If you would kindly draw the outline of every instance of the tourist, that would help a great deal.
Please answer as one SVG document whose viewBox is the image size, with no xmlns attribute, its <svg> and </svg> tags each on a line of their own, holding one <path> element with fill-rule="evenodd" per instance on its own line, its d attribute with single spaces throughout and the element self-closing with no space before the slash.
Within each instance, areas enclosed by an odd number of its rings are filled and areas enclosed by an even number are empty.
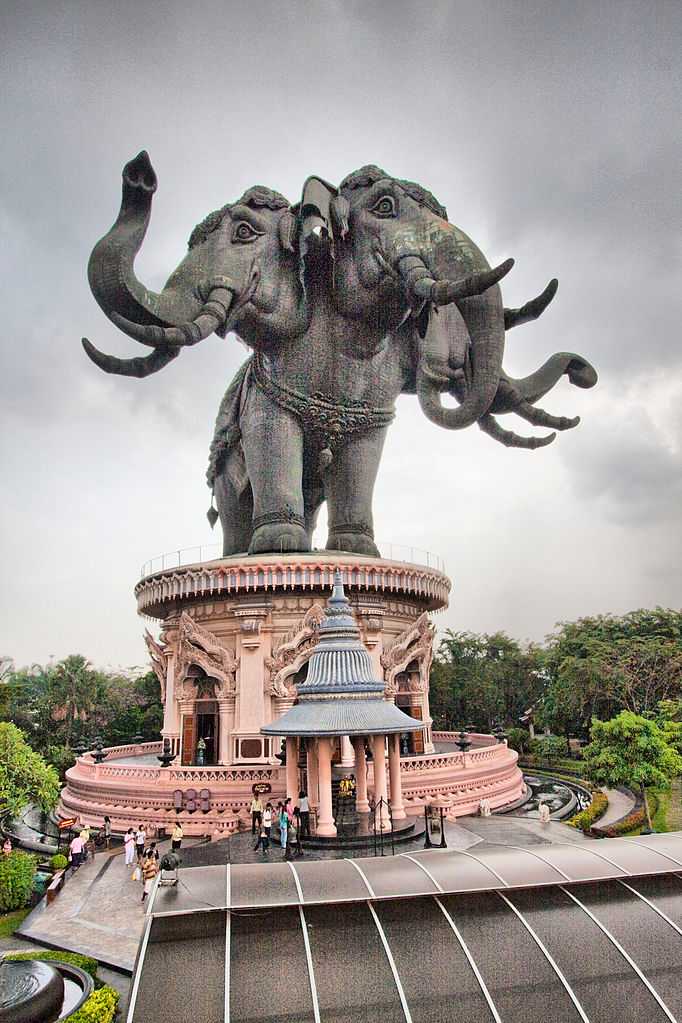
<svg viewBox="0 0 682 1023">
<path fill-rule="evenodd" d="M 13 850 L 12 843 L 9 837 L 6 837 L 2 848 L 3 854 L 7 856 L 11 854 Z"/>
<path fill-rule="evenodd" d="M 76 834 L 72 839 L 69 846 L 69 850 L 72 867 L 74 871 L 80 867 L 84 848 L 82 838 L 80 834 Z"/>
<path fill-rule="evenodd" d="M 133 864 L 135 857 L 135 834 L 132 828 L 129 828 L 124 836 L 125 866 L 128 866 Z"/>
<path fill-rule="evenodd" d="M 270 841 L 269 838 L 269 831 L 264 822 L 259 827 L 259 833 L 257 841 L 253 851 L 257 851 L 259 847 L 261 847 L 264 855 L 267 853 Z"/>
<path fill-rule="evenodd" d="M 155 877 L 159 869 L 157 859 L 150 850 L 144 857 L 141 868 L 142 872 L 143 888 L 142 903 L 150 892 Z"/>
<path fill-rule="evenodd" d="M 278 805 L 279 815 L 279 819 L 278 821 L 280 829 L 280 844 L 282 849 L 286 849 L 287 841 L 287 836 L 289 824 L 289 818 L 285 806 L 280 802 Z"/>
<path fill-rule="evenodd" d="M 301 822 L 300 807 L 296 806 L 294 809 L 294 820 L 290 828 L 291 834 L 291 843 L 294 847 L 295 854 L 299 857 L 303 855 L 303 850 L 301 842 Z"/>
<path fill-rule="evenodd" d="M 159 859 L 159 853 L 157 848 L 157 844 L 155 841 L 151 842 L 149 848 L 145 852 L 145 857 L 149 857 L 152 856 L 157 862 Z"/>
<path fill-rule="evenodd" d="M 90 828 L 86 825 L 80 832 L 80 837 L 82 841 L 82 862 L 86 862 L 88 857 L 88 852 L 89 850 L 94 858 L 94 846 L 90 846 L 91 836 Z"/>
<path fill-rule="evenodd" d="M 136 850 L 138 863 L 142 863 L 146 840 L 146 832 L 143 824 L 140 824 L 135 835 Z"/>
<path fill-rule="evenodd" d="M 262 819 L 263 805 L 259 793 L 255 792 L 253 796 L 251 803 L 252 835 L 256 835 L 257 827 L 259 830 Z"/>
<path fill-rule="evenodd" d="M 268 802 L 263 814 L 263 825 L 266 831 L 268 841 L 270 840 L 273 814 L 272 802 Z"/>
<path fill-rule="evenodd" d="M 309 817 L 310 815 L 309 811 L 310 809 L 307 794 L 303 789 L 299 793 L 299 800 L 300 828 L 300 837 L 310 837 Z"/>
<path fill-rule="evenodd" d="M 293 802 L 291 797 L 287 797 L 285 804 L 285 811 L 287 815 L 289 823 L 293 822 L 294 814 Z"/>
<path fill-rule="evenodd" d="M 110 817 L 105 815 L 104 820 L 104 836 L 105 848 L 108 850 L 110 846 L 112 831 Z"/>
<path fill-rule="evenodd" d="M 176 853 L 180 850 L 183 837 L 183 830 L 179 821 L 176 822 L 171 833 L 172 851 Z"/>
</svg>

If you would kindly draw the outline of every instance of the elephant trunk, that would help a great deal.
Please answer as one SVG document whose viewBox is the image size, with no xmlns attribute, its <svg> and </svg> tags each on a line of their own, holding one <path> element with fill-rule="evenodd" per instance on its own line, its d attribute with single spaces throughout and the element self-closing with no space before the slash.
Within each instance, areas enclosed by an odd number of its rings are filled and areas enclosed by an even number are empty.
<svg viewBox="0 0 682 1023">
<path fill-rule="evenodd" d="M 508 378 L 515 389 L 525 400 L 534 403 L 544 396 L 553 388 L 563 375 L 567 375 L 571 383 L 576 386 L 587 389 L 596 385 L 598 379 L 596 371 L 590 363 L 582 357 L 574 353 L 560 352 L 553 355 L 535 372 L 523 378 L 518 379 Z"/>
<path fill-rule="evenodd" d="M 192 305 L 181 301 L 180 295 L 158 294 L 145 288 L 135 276 L 133 264 L 146 233 L 149 222 L 153 195 L 157 186 L 157 179 L 147 153 L 143 151 L 123 168 L 122 202 L 117 220 L 109 231 L 93 248 L 88 267 L 88 276 L 91 289 L 98 303 L 108 317 L 117 314 L 125 320 L 149 325 L 166 326 L 181 323 L 192 318 Z"/>
<path fill-rule="evenodd" d="M 431 301 L 434 305 L 443 307 L 437 315 L 432 309 L 421 347 L 421 354 L 417 374 L 417 394 L 422 410 L 431 421 L 447 429 L 462 429 L 474 424 L 487 412 L 494 398 L 498 385 L 504 347 L 504 317 L 501 296 L 497 281 L 511 269 L 514 260 L 509 260 L 492 270 L 486 269 L 455 281 L 435 280 L 420 256 L 408 255 L 399 260 L 398 267 L 409 297 Z M 456 408 L 447 408 L 442 405 L 440 394 L 451 388 L 452 382 L 463 394 L 462 404 Z M 468 352 L 470 357 L 471 379 L 465 383 L 463 370 Z M 453 378 L 458 375 L 460 379 L 458 388 Z"/>
</svg>

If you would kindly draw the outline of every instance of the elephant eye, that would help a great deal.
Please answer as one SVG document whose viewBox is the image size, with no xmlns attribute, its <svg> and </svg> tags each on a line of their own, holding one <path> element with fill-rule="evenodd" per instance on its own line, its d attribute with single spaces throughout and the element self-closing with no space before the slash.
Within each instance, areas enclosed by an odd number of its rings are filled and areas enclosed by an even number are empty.
<svg viewBox="0 0 682 1023">
<path fill-rule="evenodd" d="M 371 209 L 372 213 L 379 217 L 387 218 L 396 216 L 396 203 L 394 197 L 391 195 L 384 195 L 378 199 Z"/>
<path fill-rule="evenodd" d="M 254 229 L 252 225 L 246 221 L 239 221 L 234 225 L 232 233 L 232 241 L 244 243 L 250 242 L 264 234 Z"/>
</svg>

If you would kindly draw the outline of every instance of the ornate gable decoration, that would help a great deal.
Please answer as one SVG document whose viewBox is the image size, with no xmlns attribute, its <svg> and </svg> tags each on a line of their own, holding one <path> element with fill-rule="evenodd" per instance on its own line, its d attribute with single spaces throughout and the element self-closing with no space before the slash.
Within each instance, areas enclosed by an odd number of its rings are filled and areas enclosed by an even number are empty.
<svg viewBox="0 0 682 1023">
<path fill-rule="evenodd" d="M 149 630 L 145 629 L 144 638 L 150 657 L 152 668 L 160 684 L 161 694 L 161 702 L 165 705 L 166 691 L 166 680 L 169 656 L 168 647 L 161 645 L 155 641 Z"/>
<path fill-rule="evenodd" d="M 411 691 L 423 692 L 427 689 L 430 669 L 433 658 L 433 643 L 436 631 L 428 617 L 428 613 L 424 611 L 413 625 L 400 634 L 392 646 L 381 655 L 381 663 L 384 670 L 385 692 L 387 696 L 395 696 L 397 689 L 396 677 L 413 661 L 417 662 L 419 669 L 419 678 L 409 683 Z"/>
<path fill-rule="evenodd" d="M 197 687 L 191 680 L 185 680 L 185 675 L 192 664 L 199 666 L 209 676 L 217 680 L 216 699 L 224 698 L 236 692 L 236 680 L 237 662 L 233 654 L 219 642 L 212 633 L 197 623 L 188 613 L 183 611 L 179 621 L 176 655 L 176 678 L 179 684 L 178 689 L 178 697 L 183 699 L 183 683 L 186 681 L 194 692 L 184 695 L 195 698 Z"/>
<path fill-rule="evenodd" d="M 265 659 L 265 665 L 270 674 L 269 692 L 272 696 L 289 699 L 296 696 L 295 686 L 289 681 L 309 658 L 318 640 L 319 627 L 325 616 L 321 605 L 313 604 L 295 628 L 287 635 L 283 641 L 273 652 L 272 656 Z"/>
</svg>

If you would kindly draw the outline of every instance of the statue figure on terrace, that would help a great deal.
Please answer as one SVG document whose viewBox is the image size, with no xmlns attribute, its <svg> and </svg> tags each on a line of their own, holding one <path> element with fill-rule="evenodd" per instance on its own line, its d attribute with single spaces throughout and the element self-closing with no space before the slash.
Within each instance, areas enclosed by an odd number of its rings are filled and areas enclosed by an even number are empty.
<svg viewBox="0 0 682 1023">
<path fill-rule="evenodd" d="M 530 438 L 502 428 L 495 417 L 512 412 L 535 425 L 561 431 L 576 426 L 579 420 L 553 416 L 535 405 L 565 374 L 575 386 L 593 387 L 598 377 L 589 362 L 574 353 L 555 353 L 538 371 L 522 379 L 511 379 L 501 368 L 506 330 L 538 317 L 556 294 L 557 281 L 520 309 L 505 309 L 499 283 L 514 265 L 511 259 L 492 269 L 478 247 L 448 219 L 445 209 L 422 187 L 369 166 L 347 176 L 337 188 L 313 176 L 304 185 L 301 201 L 293 207 L 280 193 L 262 186 L 250 187 L 239 200 L 212 213 L 192 231 L 187 254 L 159 294 L 147 290 L 135 277 L 133 263 L 145 235 L 157 180 L 146 152 L 124 167 L 122 205 L 114 226 L 94 248 L 89 265 L 90 288 L 105 313 L 126 334 L 151 348 L 147 356 L 121 360 L 104 354 L 83 338 L 86 354 L 105 372 L 141 377 L 154 373 L 209 335 L 234 333 L 254 351 L 228 387 L 219 409 L 207 475 L 217 506 L 208 516 L 222 521 L 224 554 L 308 551 L 320 506 L 326 500 L 329 513 L 328 549 L 375 555 L 372 497 L 384 442 L 399 393 L 415 393 L 427 418 L 452 431 L 474 425 L 505 445 L 530 449 L 551 443 L 556 433 Z M 455 397 L 457 407 L 443 407 L 441 394 Z"/>
</svg>

